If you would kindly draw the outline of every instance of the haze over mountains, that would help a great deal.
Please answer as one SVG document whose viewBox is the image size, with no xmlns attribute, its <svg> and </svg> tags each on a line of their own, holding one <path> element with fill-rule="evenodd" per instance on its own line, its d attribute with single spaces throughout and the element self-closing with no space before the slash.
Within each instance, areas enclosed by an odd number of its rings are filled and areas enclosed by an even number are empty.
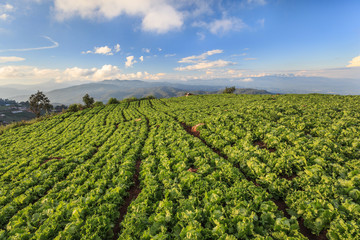
<svg viewBox="0 0 360 240">
<path fill-rule="evenodd" d="M 151 82 L 136 80 L 105 80 L 100 82 L 84 83 L 70 86 L 68 83 L 56 83 L 50 82 L 42 84 L 28 86 L 24 85 L 8 85 L 0 87 L 0 98 L 6 98 L 13 99 L 17 101 L 27 101 L 30 95 L 38 90 L 45 92 L 50 99 L 52 103 L 62 104 L 81 103 L 82 97 L 87 93 L 91 95 L 97 101 L 107 102 L 109 98 L 114 97 L 118 99 L 122 99 L 130 97 L 135 97 L 140 98 L 152 95 L 158 98 L 164 98 L 182 96 L 187 92 L 191 92 L 197 94 L 206 94 L 220 92 L 226 87 L 234 86 L 238 89 L 236 93 L 241 94 L 297 93 L 315 93 L 338 94 L 360 94 L 360 82 L 353 79 L 339 79 L 315 77 L 277 76 L 273 76 L 257 77 L 255 80 L 249 79 L 234 80 L 230 79 L 198 80 L 186 82 Z"/>
</svg>

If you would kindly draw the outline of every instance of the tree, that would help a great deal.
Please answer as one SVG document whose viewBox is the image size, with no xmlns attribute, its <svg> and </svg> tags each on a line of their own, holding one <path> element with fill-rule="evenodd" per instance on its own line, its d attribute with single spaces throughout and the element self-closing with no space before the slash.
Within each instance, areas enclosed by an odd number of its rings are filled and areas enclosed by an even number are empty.
<svg viewBox="0 0 360 240">
<path fill-rule="evenodd" d="M 139 100 L 137 98 L 133 96 L 133 97 L 126 98 L 121 101 L 123 102 L 131 102 Z"/>
<path fill-rule="evenodd" d="M 225 93 L 234 93 L 235 91 L 235 86 L 231 87 L 226 87 L 224 91 L 222 92 Z"/>
<path fill-rule="evenodd" d="M 77 104 L 72 104 L 68 107 L 67 111 L 72 112 L 77 112 L 79 109 Z"/>
<path fill-rule="evenodd" d="M 85 94 L 83 98 L 83 101 L 86 107 L 88 108 L 92 107 L 95 101 L 94 102 L 94 98 L 90 97 L 89 94 Z"/>
<path fill-rule="evenodd" d="M 117 104 L 120 102 L 115 98 L 111 98 L 109 99 L 107 104 Z"/>
<path fill-rule="evenodd" d="M 42 109 L 43 110 L 45 110 L 47 112 L 53 108 L 54 107 L 50 104 L 50 100 L 40 91 L 39 90 L 36 94 L 32 94 L 29 99 L 29 101 L 30 111 L 31 111 L 35 114 L 37 118 L 40 117 Z"/>
<path fill-rule="evenodd" d="M 94 107 L 97 107 L 104 106 L 104 103 L 100 101 L 96 101 L 94 104 Z"/>
</svg>

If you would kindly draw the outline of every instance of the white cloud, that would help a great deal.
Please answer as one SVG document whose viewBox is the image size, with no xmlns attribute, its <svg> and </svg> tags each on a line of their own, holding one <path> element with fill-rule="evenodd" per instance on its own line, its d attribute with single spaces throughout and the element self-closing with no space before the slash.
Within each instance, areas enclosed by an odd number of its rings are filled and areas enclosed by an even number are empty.
<svg viewBox="0 0 360 240">
<path fill-rule="evenodd" d="M 213 61 L 201 62 L 191 65 L 184 67 L 178 67 L 174 69 L 178 71 L 195 70 L 201 70 L 206 69 L 223 67 L 231 65 L 235 64 L 234 63 L 229 61 L 225 61 L 220 59 L 220 60 Z"/>
<path fill-rule="evenodd" d="M 14 7 L 11 5 L 7 3 L 8 4 L 0 4 L 0 20 L 6 21 L 7 20 L 11 17 L 10 16 L 8 13 L 14 10 Z"/>
<path fill-rule="evenodd" d="M 113 55 L 111 48 L 107 47 L 109 46 L 104 46 L 102 47 L 95 47 L 94 52 L 96 54 L 111 55 Z"/>
<path fill-rule="evenodd" d="M 229 61 L 221 60 L 221 59 L 213 61 L 208 61 L 206 57 L 211 56 L 217 54 L 223 53 L 223 50 L 219 49 L 214 49 L 216 50 L 211 50 L 206 52 L 199 55 L 195 55 L 183 58 L 177 62 L 182 63 L 190 63 L 192 64 L 184 67 L 178 67 L 174 69 L 178 71 L 195 70 L 200 70 L 223 67 L 235 64 L 235 63 Z"/>
<path fill-rule="evenodd" d="M 349 67 L 360 67 L 360 56 L 356 56 L 358 57 L 354 57 L 350 62 L 349 60 L 349 65 L 346 66 Z"/>
<path fill-rule="evenodd" d="M 79 16 L 84 19 L 104 18 L 110 20 L 121 15 L 126 14 L 128 15 L 142 18 L 142 24 L 141 26 L 143 30 L 161 34 L 173 30 L 179 29 L 182 27 L 184 20 L 183 14 L 170 4 L 170 1 L 162 0 L 134 0 L 130 1 L 126 0 L 114 0 L 110 1 L 100 0 L 79 0 L 75 1 L 71 0 L 55 0 L 54 8 L 57 20 L 62 21 L 71 18 L 75 16 Z"/>
<path fill-rule="evenodd" d="M 125 65 L 127 68 L 132 66 L 132 65 L 138 61 L 134 60 L 134 56 L 129 56 L 125 58 L 127 59 L 126 60 Z"/>
<path fill-rule="evenodd" d="M 159 53 L 161 51 L 163 50 L 160 48 L 158 48 Z"/>
<path fill-rule="evenodd" d="M 14 8 L 12 5 L 7 3 L 8 4 L 0 4 L 0 11 L 3 12 L 8 12 L 13 10 Z"/>
<path fill-rule="evenodd" d="M 116 44 L 113 48 L 113 49 L 108 46 L 96 47 L 95 46 L 93 51 L 89 50 L 87 51 L 83 51 L 82 54 L 95 54 L 106 55 L 110 56 L 115 54 L 113 53 L 117 53 L 121 51 L 120 45 L 118 44 Z"/>
<path fill-rule="evenodd" d="M 4 21 L 8 19 L 9 17 L 9 15 L 4 13 L 2 14 L 0 14 L 0 20 L 3 20 Z"/>
<path fill-rule="evenodd" d="M 211 50 L 204 53 L 200 55 L 195 55 L 183 58 L 179 61 L 177 62 L 182 63 L 194 63 L 199 61 L 204 60 L 209 56 L 216 54 L 224 53 L 223 52 L 223 50 L 217 49 L 213 50 Z"/>
<path fill-rule="evenodd" d="M 121 51 L 120 44 L 116 44 L 114 47 L 114 51 L 117 53 Z"/>
<path fill-rule="evenodd" d="M 246 24 L 240 19 L 235 17 L 224 17 L 221 19 L 217 19 L 211 22 L 207 23 L 202 21 L 193 23 L 193 26 L 198 27 L 203 27 L 205 28 L 213 34 L 218 35 L 223 35 L 231 31 L 239 31 L 245 28 Z"/>
<path fill-rule="evenodd" d="M 253 78 L 246 78 L 241 81 L 245 82 L 250 82 L 254 81 Z"/>
<path fill-rule="evenodd" d="M 8 66 L 0 67 L 0 79 L 2 84 L 7 84 L 14 83 L 25 84 L 42 83 L 47 82 L 52 80 L 58 82 L 68 82 L 79 81 L 92 82 L 101 81 L 107 79 L 111 79 L 130 80 L 134 79 L 153 80 L 158 80 L 165 77 L 165 73 L 159 73 L 151 74 L 147 72 L 123 73 L 119 67 L 111 65 L 104 65 L 100 68 L 81 68 L 77 67 L 67 68 L 64 70 L 43 68 L 43 69 L 31 66 Z"/>
<path fill-rule="evenodd" d="M 59 43 L 53 40 L 49 37 L 48 36 L 44 36 L 42 37 L 50 41 L 53 44 L 50 46 L 39 47 L 29 48 L 11 49 L 0 49 L 0 52 L 10 52 L 14 51 L 16 52 L 29 51 L 40 50 L 56 48 L 59 46 Z"/>
<path fill-rule="evenodd" d="M 144 59 L 143 56 L 140 56 L 139 58 L 142 63 Z"/>
<path fill-rule="evenodd" d="M 248 61 L 257 60 L 257 58 L 244 58 L 244 60 Z"/>
<path fill-rule="evenodd" d="M 4 57 L 0 57 L 0 63 L 13 62 L 17 62 L 26 60 L 24 59 L 26 58 L 11 56 L 6 56 Z"/>
<path fill-rule="evenodd" d="M 147 48 L 143 48 L 142 51 L 146 53 L 150 53 L 150 49 Z"/>
</svg>

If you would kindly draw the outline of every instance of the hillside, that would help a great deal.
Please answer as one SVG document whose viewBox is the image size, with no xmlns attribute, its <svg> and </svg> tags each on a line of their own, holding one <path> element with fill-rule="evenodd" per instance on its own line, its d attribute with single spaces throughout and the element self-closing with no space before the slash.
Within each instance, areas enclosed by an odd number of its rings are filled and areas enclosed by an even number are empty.
<svg viewBox="0 0 360 240">
<path fill-rule="evenodd" d="M 137 101 L 94 108 L 72 113 L 64 113 L 31 125 L 10 129 L 0 136 L 0 239 L 235 239 L 356 239 L 360 234 L 360 163 L 360 115 L 359 96 L 309 95 L 245 95 L 223 94 Z"/>
<path fill-rule="evenodd" d="M 190 85 L 165 82 L 148 82 L 137 80 L 103 80 L 105 81 L 94 83 L 89 83 L 63 88 L 50 91 L 46 93 L 52 103 L 63 104 L 82 103 L 82 97 L 87 93 L 97 101 L 107 102 L 112 96 L 118 99 L 122 99 L 132 97 L 142 98 L 151 95 L 155 96 L 157 98 L 166 98 L 182 96 L 187 92 L 192 92 L 196 94 L 206 94 L 215 93 L 222 90 L 225 87 L 218 86 L 196 85 Z M 252 89 L 250 92 L 248 88 L 241 92 L 242 89 L 239 89 L 239 94 L 270 94 L 268 91 Z M 29 97 L 28 95 L 24 95 L 10 98 L 19 101 L 26 101 Z"/>
</svg>

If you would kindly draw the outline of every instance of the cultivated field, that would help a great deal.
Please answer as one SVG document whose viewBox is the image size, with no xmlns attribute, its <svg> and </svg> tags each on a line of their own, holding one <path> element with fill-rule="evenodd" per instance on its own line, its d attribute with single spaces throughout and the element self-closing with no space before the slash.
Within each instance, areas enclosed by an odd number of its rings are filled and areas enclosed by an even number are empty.
<svg viewBox="0 0 360 240">
<path fill-rule="evenodd" d="M 34 124 L 7 130 L 0 137 L 0 239 L 233 239 L 360 239 L 360 96 L 305 95 L 228 95 L 193 96 L 158 100 L 145 100 L 88 109 L 74 113 L 65 113 Z"/>
</svg>

